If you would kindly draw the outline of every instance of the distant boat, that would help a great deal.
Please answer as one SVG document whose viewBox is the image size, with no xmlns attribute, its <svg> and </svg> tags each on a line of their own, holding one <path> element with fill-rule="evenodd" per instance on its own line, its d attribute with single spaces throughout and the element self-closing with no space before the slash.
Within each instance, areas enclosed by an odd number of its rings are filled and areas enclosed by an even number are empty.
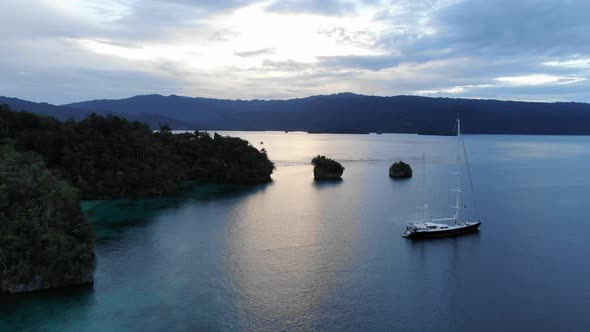
<svg viewBox="0 0 590 332">
<path fill-rule="evenodd" d="M 450 208 L 454 209 L 454 216 L 449 218 L 438 218 L 434 219 L 430 218 L 427 203 L 423 208 L 424 212 L 422 221 L 418 222 L 410 222 L 402 236 L 408 238 L 427 238 L 434 237 L 453 236 L 467 233 L 477 231 L 481 224 L 481 220 L 473 221 L 465 221 L 461 219 L 461 174 L 460 170 L 461 160 L 461 150 L 465 151 L 461 134 L 460 120 L 457 118 L 457 146 L 456 169 L 454 173 L 456 180 L 456 187 L 450 190 L 455 192 L 455 204 Z M 465 161 L 467 166 L 467 159 L 465 155 Z"/>
</svg>

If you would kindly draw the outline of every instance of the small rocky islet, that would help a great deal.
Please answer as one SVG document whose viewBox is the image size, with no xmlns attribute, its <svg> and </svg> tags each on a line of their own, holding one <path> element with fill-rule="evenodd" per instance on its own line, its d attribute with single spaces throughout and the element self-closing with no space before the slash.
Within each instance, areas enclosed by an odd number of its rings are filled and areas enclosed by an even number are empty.
<svg viewBox="0 0 590 332">
<path fill-rule="evenodd" d="M 340 180 L 345 169 L 339 162 L 322 155 L 317 155 L 312 159 L 311 163 L 314 167 L 313 171 L 314 175 L 314 180 L 318 181 L 325 180 Z M 412 167 L 401 160 L 392 164 L 389 169 L 389 177 L 395 179 L 404 179 L 411 178 L 413 174 Z"/>
<path fill-rule="evenodd" d="M 327 157 L 321 155 L 317 155 L 312 159 L 311 163 L 314 167 L 313 174 L 314 172 L 314 180 L 318 181 L 327 180 L 340 180 L 345 168 L 341 164 L 334 160 Z"/>
<path fill-rule="evenodd" d="M 395 162 L 390 166 L 389 171 L 389 177 L 391 178 L 398 179 L 402 179 L 411 178 L 413 174 L 412 170 L 409 164 L 406 163 L 400 160 L 401 161 Z"/>
</svg>

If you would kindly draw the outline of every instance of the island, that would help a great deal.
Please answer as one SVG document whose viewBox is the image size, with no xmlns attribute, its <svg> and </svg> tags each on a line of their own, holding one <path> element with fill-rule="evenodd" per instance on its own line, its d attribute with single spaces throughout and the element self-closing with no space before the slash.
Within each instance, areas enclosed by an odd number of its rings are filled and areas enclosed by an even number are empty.
<svg viewBox="0 0 590 332">
<path fill-rule="evenodd" d="M 402 161 L 398 161 L 398 162 L 393 163 L 389 169 L 389 176 L 392 178 L 400 179 L 413 177 L 412 176 L 412 170 L 409 164 L 406 163 Z"/>
<path fill-rule="evenodd" d="M 175 134 L 164 124 L 156 132 L 146 124 L 111 115 L 105 116 L 93 114 L 80 121 L 68 120 L 63 122 L 56 119 L 27 112 L 15 112 L 5 105 L 0 105 L 0 243 L 0 292 L 23 292 L 92 282 L 94 261 L 94 235 L 92 226 L 86 221 L 80 207 L 80 200 L 146 197 L 157 197 L 177 193 L 186 182 L 198 182 L 238 184 L 257 184 L 269 182 L 275 167 L 268 157 L 265 149 L 257 149 L 244 139 L 197 131 Z"/>
<path fill-rule="evenodd" d="M 3 125 L 0 131 L 0 139 L 6 138 L 13 139 L 15 150 L 36 152 L 44 158 L 48 168 L 58 170 L 61 177 L 78 188 L 82 200 L 147 197 L 156 197 L 173 194 L 187 181 L 240 184 L 256 184 L 269 182 L 275 167 L 268 157 L 265 149 L 257 149 L 244 139 L 199 131 L 174 134 L 167 125 L 161 125 L 160 130 L 154 131 L 146 124 L 111 115 L 105 116 L 93 114 L 80 121 L 69 120 L 64 122 L 26 112 L 14 112 L 9 107 L 0 105 L 0 121 Z"/>
<path fill-rule="evenodd" d="M 0 143 L 0 292 L 17 293 L 76 284 L 91 283 L 93 279 L 93 272 L 95 263 L 94 246 L 94 233 L 90 224 L 85 221 L 81 208 L 77 190 L 67 182 L 58 178 L 51 170 L 47 169 L 41 156 L 35 153 L 21 153 L 16 151 L 7 139 Z"/>
<path fill-rule="evenodd" d="M 345 168 L 341 164 L 336 161 L 321 155 L 317 155 L 312 159 L 311 163 L 314 167 L 314 180 L 340 180 L 342 175 Z"/>
</svg>

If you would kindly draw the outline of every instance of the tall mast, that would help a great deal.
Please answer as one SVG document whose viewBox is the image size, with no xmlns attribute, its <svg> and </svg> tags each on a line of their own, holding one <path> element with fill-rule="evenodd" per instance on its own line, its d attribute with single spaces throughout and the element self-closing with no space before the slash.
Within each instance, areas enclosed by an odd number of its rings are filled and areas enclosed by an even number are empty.
<svg viewBox="0 0 590 332">
<path fill-rule="evenodd" d="M 426 160 L 425 153 L 423 153 L 423 191 L 424 197 L 423 216 L 423 220 L 424 222 L 431 221 L 429 217 L 429 213 L 427 201 L 428 196 L 427 194 L 426 173 Z"/>
<path fill-rule="evenodd" d="M 454 173 L 456 177 L 456 187 L 451 191 L 455 191 L 456 195 L 455 204 L 454 208 L 455 210 L 454 220 L 455 218 L 455 224 L 459 223 L 461 206 L 460 208 L 461 201 L 460 203 L 461 186 L 460 177 L 461 177 L 460 168 L 460 159 L 461 137 L 461 132 L 460 121 L 457 117 L 457 149 L 456 164 L 456 168 Z"/>
</svg>

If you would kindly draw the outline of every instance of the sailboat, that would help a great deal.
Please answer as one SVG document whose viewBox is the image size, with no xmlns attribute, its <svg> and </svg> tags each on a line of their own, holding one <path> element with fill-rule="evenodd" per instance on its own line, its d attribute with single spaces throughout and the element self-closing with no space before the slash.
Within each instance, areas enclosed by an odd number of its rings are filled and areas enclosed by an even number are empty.
<svg viewBox="0 0 590 332">
<path fill-rule="evenodd" d="M 408 238 L 424 238 L 450 236 L 454 236 L 473 232 L 478 230 L 481 224 L 481 220 L 473 221 L 469 221 L 461 219 L 461 179 L 462 173 L 460 172 L 461 160 L 461 150 L 465 151 L 461 133 L 460 119 L 457 119 L 457 147 L 456 168 L 454 173 L 456 180 L 455 188 L 450 190 L 455 193 L 455 204 L 450 208 L 454 209 L 454 217 L 446 218 L 440 218 L 432 219 L 429 214 L 428 206 L 426 203 L 423 208 L 423 220 L 418 222 L 410 222 L 402 236 Z M 464 161 L 467 162 L 466 156 Z"/>
</svg>

